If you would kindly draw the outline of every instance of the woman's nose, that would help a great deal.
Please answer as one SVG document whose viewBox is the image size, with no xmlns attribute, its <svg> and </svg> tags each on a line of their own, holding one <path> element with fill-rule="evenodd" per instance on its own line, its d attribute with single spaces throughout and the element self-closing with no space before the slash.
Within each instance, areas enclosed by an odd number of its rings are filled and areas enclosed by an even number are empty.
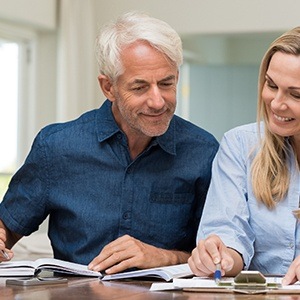
<svg viewBox="0 0 300 300">
<path fill-rule="evenodd" d="M 286 98 L 282 93 L 278 92 L 277 92 L 275 96 L 271 102 L 271 107 L 274 109 L 281 110 L 285 110 L 287 107 Z"/>
</svg>

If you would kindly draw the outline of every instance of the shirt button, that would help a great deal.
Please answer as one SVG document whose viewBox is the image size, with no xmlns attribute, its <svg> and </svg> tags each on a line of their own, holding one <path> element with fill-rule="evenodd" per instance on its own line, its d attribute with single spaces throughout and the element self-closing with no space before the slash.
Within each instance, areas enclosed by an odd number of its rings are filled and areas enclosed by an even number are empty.
<svg viewBox="0 0 300 300">
<path fill-rule="evenodd" d="M 293 249 L 294 248 L 294 244 L 292 243 L 293 242 L 289 243 L 289 248 Z"/>
<path fill-rule="evenodd" d="M 127 220 L 128 219 L 131 217 L 131 213 L 129 212 L 125 212 L 123 215 L 123 219 Z"/>
</svg>

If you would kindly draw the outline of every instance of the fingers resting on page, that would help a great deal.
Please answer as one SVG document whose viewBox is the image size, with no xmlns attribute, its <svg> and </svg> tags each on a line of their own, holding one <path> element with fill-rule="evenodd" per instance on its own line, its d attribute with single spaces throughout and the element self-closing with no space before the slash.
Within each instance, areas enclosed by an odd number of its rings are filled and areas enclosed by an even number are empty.
<svg viewBox="0 0 300 300">
<path fill-rule="evenodd" d="M 192 252 L 192 254 L 188 261 L 190 267 L 193 273 L 198 276 L 209 276 L 213 275 L 216 269 L 216 264 L 220 264 L 221 268 L 222 276 L 224 276 L 226 272 L 230 271 L 233 267 L 234 261 L 228 249 L 224 244 L 219 237 L 215 235 L 211 235 L 204 240 L 200 240 L 196 248 Z"/>
<path fill-rule="evenodd" d="M 120 272 L 133 267 L 141 268 L 148 268 L 155 267 L 160 264 L 160 261 L 162 254 L 163 249 L 160 249 L 150 245 L 144 243 L 128 235 L 124 235 L 105 246 L 98 256 L 93 259 L 88 266 L 90 270 L 97 271 L 104 271 L 109 274 Z"/>
</svg>

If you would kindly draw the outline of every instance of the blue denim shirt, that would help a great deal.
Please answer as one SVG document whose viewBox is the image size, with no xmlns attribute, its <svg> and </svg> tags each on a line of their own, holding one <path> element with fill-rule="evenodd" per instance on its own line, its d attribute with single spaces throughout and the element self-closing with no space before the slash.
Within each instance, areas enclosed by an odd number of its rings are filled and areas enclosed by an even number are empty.
<svg viewBox="0 0 300 300">
<path fill-rule="evenodd" d="M 290 183 L 287 195 L 283 200 L 277 203 L 274 209 L 269 209 L 255 198 L 252 188 L 251 179 L 251 165 L 259 146 L 259 137 L 256 123 L 236 127 L 226 133 L 221 142 L 219 151 L 214 160 L 212 171 L 212 178 L 198 233 L 198 239 L 203 239 L 212 234 L 218 234 L 227 246 L 235 249 L 242 254 L 246 269 L 257 270 L 265 274 L 285 274 L 293 260 L 300 254 L 300 224 L 291 212 L 299 207 L 300 183 L 300 173 L 291 149 L 288 159 L 290 174 Z M 261 134 L 265 129 L 261 128 Z"/>
<path fill-rule="evenodd" d="M 189 251 L 195 246 L 196 233 L 211 176 L 211 165 L 219 144 L 212 135 L 179 117 L 174 116 L 166 133 L 160 137 L 154 138 L 145 151 L 132 161 L 129 154 L 126 137 L 116 124 L 111 111 L 111 103 L 107 100 L 101 108 L 86 113 L 76 120 L 70 122 L 48 126 L 39 133 L 24 164 L 14 176 L 0 208 L 0 217 L 11 230 L 22 235 L 28 235 L 37 229 L 49 214 L 49 236 L 56 258 L 87 264 L 100 252 L 105 245 L 124 234 L 128 234 L 144 242 L 162 248 Z"/>
</svg>

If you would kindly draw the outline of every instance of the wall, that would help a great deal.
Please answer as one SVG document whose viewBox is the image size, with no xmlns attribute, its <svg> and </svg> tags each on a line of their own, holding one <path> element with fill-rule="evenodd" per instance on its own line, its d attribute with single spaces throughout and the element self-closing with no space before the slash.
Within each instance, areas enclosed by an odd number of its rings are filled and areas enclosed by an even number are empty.
<svg viewBox="0 0 300 300">
<path fill-rule="evenodd" d="M 194 64 L 190 66 L 190 114 L 189 119 L 200 126 L 213 133 L 219 141 L 225 131 L 238 125 L 251 122 L 255 122 L 256 118 L 256 106 L 257 92 L 256 88 L 257 82 L 258 66 L 245 65 L 241 66 L 222 65 L 214 66 L 200 66 Z"/>
<path fill-rule="evenodd" d="M 156 17 L 161 18 L 172 25 L 181 35 L 192 34 L 242 33 L 247 32 L 264 32 L 283 31 L 291 27 L 297 26 L 300 22 L 299 17 L 300 2 L 296 0 L 277 1 L 271 0 L 178 0 L 154 0 L 150 1 L 146 0 L 128 0 L 124 1 L 114 0 L 96 0 L 97 13 L 100 24 L 116 16 L 125 11 L 132 10 L 143 10 Z"/>
<path fill-rule="evenodd" d="M 0 0 L 0 19 L 5 20 L 12 22 L 17 22 L 29 26 L 36 28 L 47 30 L 54 30 L 56 27 L 56 0 Z"/>
</svg>

